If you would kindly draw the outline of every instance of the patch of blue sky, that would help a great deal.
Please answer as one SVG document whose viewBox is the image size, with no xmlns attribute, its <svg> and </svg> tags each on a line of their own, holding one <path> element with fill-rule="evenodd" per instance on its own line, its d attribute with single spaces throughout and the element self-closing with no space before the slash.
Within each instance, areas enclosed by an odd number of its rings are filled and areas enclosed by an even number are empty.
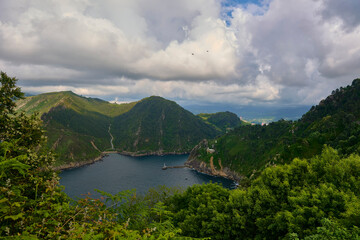
<svg viewBox="0 0 360 240">
<path fill-rule="evenodd" d="M 222 6 L 227 7 L 232 7 L 240 5 L 244 5 L 253 4 L 260 5 L 258 6 L 262 5 L 263 0 L 226 0 L 222 1 Z"/>
<path fill-rule="evenodd" d="M 228 27 L 231 23 L 232 13 L 233 12 L 235 8 L 239 8 L 240 7 L 246 9 L 250 6 L 256 5 L 266 10 L 272 0 L 223 0 L 221 1 L 222 11 L 222 17 L 225 21 Z M 266 12 L 262 11 L 257 11 L 259 12 L 254 12 L 252 13 L 258 15 L 262 15 Z"/>
</svg>

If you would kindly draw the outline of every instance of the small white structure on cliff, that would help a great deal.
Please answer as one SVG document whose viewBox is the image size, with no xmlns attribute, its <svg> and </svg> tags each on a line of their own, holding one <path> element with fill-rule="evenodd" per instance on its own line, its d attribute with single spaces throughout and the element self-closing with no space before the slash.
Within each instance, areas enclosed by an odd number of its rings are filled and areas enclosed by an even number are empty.
<svg viewBox="0 0 360 240">
<path fill-rule="evenodd" d="M 207 150 L 207 154 L 208 153 L 212 154 L 213 153 L 216 151 L 213 149 L 207 148 L 206 152 Z"/>
</svg>

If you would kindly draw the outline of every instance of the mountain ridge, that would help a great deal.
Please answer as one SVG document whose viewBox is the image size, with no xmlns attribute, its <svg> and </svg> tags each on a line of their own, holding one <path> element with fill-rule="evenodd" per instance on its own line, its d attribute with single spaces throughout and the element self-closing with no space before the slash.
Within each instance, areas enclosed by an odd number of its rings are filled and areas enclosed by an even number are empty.
<svg viewBox="0 0 360 240">
<path fill-rule="evenodd" d="M 28 115 L 38 112 L 44 124 L 48 141 L 48 148 L 58 155 L 57 165 L 77 166 L 77 162 L 88 162 L 98 158 L 106 152 L 115 151 L 124 154 L 136 156 L 149 155 L 178 154 L 188 153 L 202 138 L 212 138 L 221 133 L 220 132 L 174 102 L 158 96 L 150 96 L 139 101 L 125 104 L 113 104 L 100 99 L 86 98 L 69 91 L 48 93 L 31 96 L 17 102 L 17 111 L 23 111 Z M 113 147 L 110 140 L 113 136 Z"/>
<path fill-rule="evenodd" d="M 27 97 L 24 99 L 18 101 L 16 110 L 25 111 L 25 113 L 30 114 L 37 112 L 41 115 L 46 112 L 48 112 L 51 108 L 61 104 L 70 107 L 79 112 L 84 110 L 101 113 L 102 114 L 110 117 L 114 117 L 123 113 L 131 109 L 137 102 L 119 104 L 115 103 L 110 103 L 104 100 L 96 98 L 89 98 L 77 95 L 71 91 L 62 91 L 60 92 L 55 92 L 45 93 L 33 96 Z"/>
<path fill-rule="evenodd" d="M 167 100 L 158 96 L 151 96 L 140 101 L 129 111 L 115 118 L 113 122 L 113 131 L 114 135 L 125 137 L 127 139 L 120 139 L 115 137 L 114 141 L 115 145 L 120 146 L 119 150 L 127 152 L 137 152 L 140 154 L 153 153 L 152 149 L 156 149 L 159 154 L 168 153 L 182 153 L 189 152 L 195 144 L 203 138 L 215 137 L 218 132 L 214 129 L 206 124 L 191 113 L 180 106 L 175 102 Z M 150 141 L 155 138 L 158 141 Z"/>
<path fill-rule="evenodd" d="M 290 121 L 282 120 L 273 122 L 266 126 L 254 125 L 256 126 L 241 126 L 226 134 L 210 141 L 206 144 L 202 143 L 195 147 L 191 153 L 187 165 L 197 167 L 202 164 L 202 171 L 207 171 L 211 174 L 210 161 L 211 157 L 216 170 L 222 169 L 217 160 L 221 159 L 222 167 L 226 167 L 242 176 L 246 176 L 251 178 L 258 175 L 262 170 L 269 166 L 275 166 L 279 164 L 289 163 L 293 158 L 310 158 L 321 153 L 324 145 L 330 146 L 338 150 L 340 154 L 347 155 L 360 152 L 360 79 L 355 79 L 349 86 L 335 90 L 328 97 L 321 101 L 317 106 L 313 106 L 302 118 L 296 121 Z M 213 149 L 214 153 L 209 153 L 208 148 Z"/>
</svg>

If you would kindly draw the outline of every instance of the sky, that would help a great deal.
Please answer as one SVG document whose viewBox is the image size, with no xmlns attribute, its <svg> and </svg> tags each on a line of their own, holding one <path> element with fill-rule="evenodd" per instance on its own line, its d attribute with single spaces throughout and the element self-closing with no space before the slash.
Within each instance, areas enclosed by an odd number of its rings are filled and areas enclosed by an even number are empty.
<svg viewBox="0 0 360 240">
<path fill-rule="evenodd" d="M 360 0 L 165 0 L 4 0 L 0 0 L 0 70 L 19 79 L 18 83 L 24 92 L 35 94 L 46 92 L 70 90 L 78 94 L 120 102 L 140 99 L 147 96 L 156 95 L 185 103 L 195 102 L 242 105 L 314 105 L 337 88 L 351 84 L 352 80 L 360 76 Z"/>
</svg>

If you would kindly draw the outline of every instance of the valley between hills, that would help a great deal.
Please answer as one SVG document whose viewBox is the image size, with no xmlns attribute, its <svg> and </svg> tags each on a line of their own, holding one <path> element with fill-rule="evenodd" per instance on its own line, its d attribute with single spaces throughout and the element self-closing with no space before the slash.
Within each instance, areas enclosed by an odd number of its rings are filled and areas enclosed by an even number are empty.
<svg viewBox="0 0 360 240">
<path fill-rule="evenodd" d="M 0 130 L 0 177 L 1 181 L 0 218 L 0 234 L 8 239 L 52 239 L 56 238 L 77 239 L 186 239 L 201 238 L 224 239 L 359 239 L 360 197 L 360 79 L 354 79 L 351 85 L 336 90 L 296 121 L 279 120 L 268 125 L 250 125 L 241 121 L 235 114 L 227 112 L 194 115 L 174 102 L 154 96 L 132 103 L 117 105 L 98 99 L 81 97 L 71 92 L 48 93 L 22 99 L 21 90 L 14 85 L 16 80 L 1 72 L 2 87 L 1 121 Z M 137 155 L 190 153 L 186 165 L 204 173 L 230 178 L 239 182 L 239 188 L 230 190 L 216 184 L 194 185 L 184 189 L 161 187 L 150 189 L 145 195 L 137 194 L 135 190 L 127 190 L 113 194 L 97 189 L 102 198 L 95 199 L 88 195 L 77 201 L 71 200 L 59 185 L 59 178 L 53 167 L 71 166 L 76 167 L 102 157 L 106 151 Z M 55 155 L 49 153 L 49 148 Z"/>
<path fill-rule="evenodd" d="M 155 96 L 149 97 L 136 102 L 121 104 L 110 103 L 99 99 L 82 97 L 71 92 L 54 92 L 28 97 L 17 102 L 17 111 L 30 115 L 37 112 L 42 121 L 46 132 L 48 148 L 57 154 L 56 169 L 61 169 L 79 166 L 97 161 L 105 154 L 111 152 L 116 152 L 127 155 L 136 156 L 174 154 L 180 154 L 189 153 L 196 144 L 204 139 L 211 139 L 239 126 L 249 124 L 240 120 L 235 114 L 228 112 L 221 112 L 213 114 L 201 114 L 197 117 L 174 102 Z"/>
<path fill-rule="evenodd" d="M 44 126 L 48 140 L 48 148 L 57 154 L 55 169 L 61 169 L 79 166 L 97 161 L 108 152 L 116 152 L 127 155 L 137 156 L 191 153 L 186 165 L 208 174 L 232 179 L 236 181 L 255 178 L 267 167 L 288 163 L 295 158 L 309 158 L 321 153 L 324 145 L 332 146 L 345 156 L 360 152 L 360 125 L 358 120 L 360 116 L 359 108 L 360 102 L 360 80 L 356 78 L 350 86 L 334 90 L 331 95 L 312 108 L 297 121 L 280 120 L 266 125 L 252 125 L 239 119 L 236 114 L 229 112 L 221 112 L 213 114 L 204 113 L 195 115 L 181 107 L 176 103 L 157 96 L 148 97 L 136 102 L 117 104 L 111 103 L 98 99 L 82 97 L 71 92 L 57 92 L 28 97 L 17 102 L 17 111 L 23 111 L 28 115 L 38 112 Z"/>
</svg>

